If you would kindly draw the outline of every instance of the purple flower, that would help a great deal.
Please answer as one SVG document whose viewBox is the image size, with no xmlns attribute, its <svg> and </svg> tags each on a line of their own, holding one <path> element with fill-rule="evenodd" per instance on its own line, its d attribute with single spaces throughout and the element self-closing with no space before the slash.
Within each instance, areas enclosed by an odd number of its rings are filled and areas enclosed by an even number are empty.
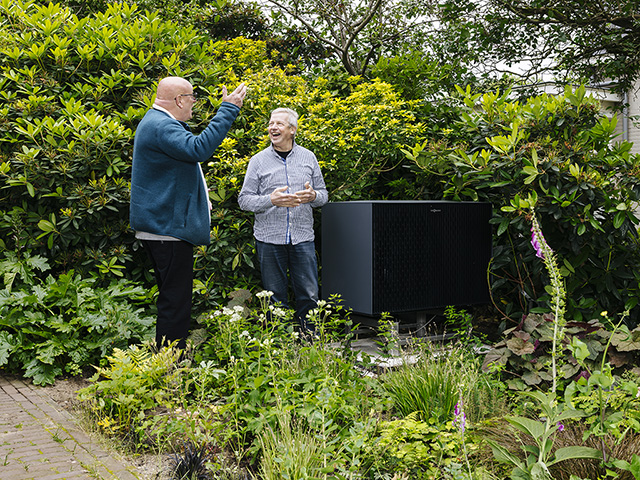
<svg viewBox="0 0 640 480">
<path fill-rule="evenodd" d="M 536 252 L 536 256 L 544 260 L 544 254 L 542 250 L 542 244 L 539 240 L 537 235 L 536 232 L 533 227 L 531 228 L 532 234 L 531 243 L 534 248 Z"/>
<path fill-rule="evenodd" d="M 565 426 L 560 422 L 557 423 L 558 429 L 558 431 L 561 432 L 565 429 Z"/>
<path fill-rule="evenodd" d="M 462 409 L 462 401 L 456 404 L 454 411 L 454 419 L 452 423 L 454 427 L 460 428 L 461 433 L 464 433 L 466 425 L 466 415 Z"/>
<path fill-rule="evenodd" d="M 532 235 L 531 239 L 531 243 L 534 248 L 536 252 L 536 256 L 544 260 L 545 258 L 544 254 L 543 247 L 546 247 L 547 251 L 552 252 L 546 241 L 538 224 L 534 218 L 532 227 L 531 228 Z"/>
</svg>

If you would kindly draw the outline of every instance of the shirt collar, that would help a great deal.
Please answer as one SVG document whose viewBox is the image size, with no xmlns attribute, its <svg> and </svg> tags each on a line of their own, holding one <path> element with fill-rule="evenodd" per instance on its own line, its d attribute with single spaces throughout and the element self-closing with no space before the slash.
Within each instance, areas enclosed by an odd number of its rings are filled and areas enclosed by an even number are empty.
<svg viewBox="0 0 640 480">
<path fill-rule="evenodd" d="M 163 112 L 167 114 L 172 118 L 175 120 L 177 120 L 173 114 L 171 112 L 164 108 L 154 103 L 152 107 L 152 108 Z"/>
<path fill-rule="evenodd" d="M 295 149 L 297 145 L 294 138 L 292 145 L 292 147 L 290 151 L 291 153 Z M 273 152 L 277 154 L 277 152 L 272 143 L 270 143 L 270 147 Z"/>
</svg>

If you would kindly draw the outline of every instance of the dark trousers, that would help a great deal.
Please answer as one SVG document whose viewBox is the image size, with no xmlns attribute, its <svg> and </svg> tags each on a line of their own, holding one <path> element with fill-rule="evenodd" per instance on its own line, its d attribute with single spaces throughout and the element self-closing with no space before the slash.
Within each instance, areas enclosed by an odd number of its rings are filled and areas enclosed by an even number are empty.
<svg viewBox="0 0 640 480">
<path fill-rule="evenodd" d="M 143 244 L 152 262 L 159 291 L 157 302 L 156 345 L 160 347 L 177 340 L 180 348 L 185 348 L 191 320 L 193 273 L 193 245 L 183 241 L 157 241 L 143 240 Z"/>
</svg>

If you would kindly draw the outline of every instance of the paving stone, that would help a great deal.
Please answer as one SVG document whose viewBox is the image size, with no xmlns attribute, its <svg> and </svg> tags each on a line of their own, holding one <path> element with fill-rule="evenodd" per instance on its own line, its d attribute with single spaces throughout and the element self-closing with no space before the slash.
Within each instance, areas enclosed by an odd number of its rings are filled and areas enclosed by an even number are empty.
<svg viewBox="0 0 640 480">
<path fill-rule="evenodd" d="M 20 379 L 0 376 L 0 480 L 140 480 L 134 468 L 101 448 L 84 432 L 75 423 L 70 415 L 59 407 L 45 394 Z"/>
</svg>

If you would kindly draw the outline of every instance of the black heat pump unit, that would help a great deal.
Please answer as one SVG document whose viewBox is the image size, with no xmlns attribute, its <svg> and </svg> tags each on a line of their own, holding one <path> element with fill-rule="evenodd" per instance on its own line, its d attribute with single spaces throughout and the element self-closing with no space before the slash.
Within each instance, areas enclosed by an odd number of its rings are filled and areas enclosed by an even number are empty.
<svg viewBox="0 0 640 480">
<path fill-rule="evenodd" d="M 428 311 L 448 306 L 465 306 L 489 303 L 487 271 L 492 254 L 491 204 L 482 202 L 422 201 L 354 201 L 328 203 L 322 209 L 322 247 L 321 290 L 323 299 L 327 299 L 333 294 L 339 294 L 345 306 L 360 314 L 378 315 L 384 312 L 394 313 Z"/>
</svg>

